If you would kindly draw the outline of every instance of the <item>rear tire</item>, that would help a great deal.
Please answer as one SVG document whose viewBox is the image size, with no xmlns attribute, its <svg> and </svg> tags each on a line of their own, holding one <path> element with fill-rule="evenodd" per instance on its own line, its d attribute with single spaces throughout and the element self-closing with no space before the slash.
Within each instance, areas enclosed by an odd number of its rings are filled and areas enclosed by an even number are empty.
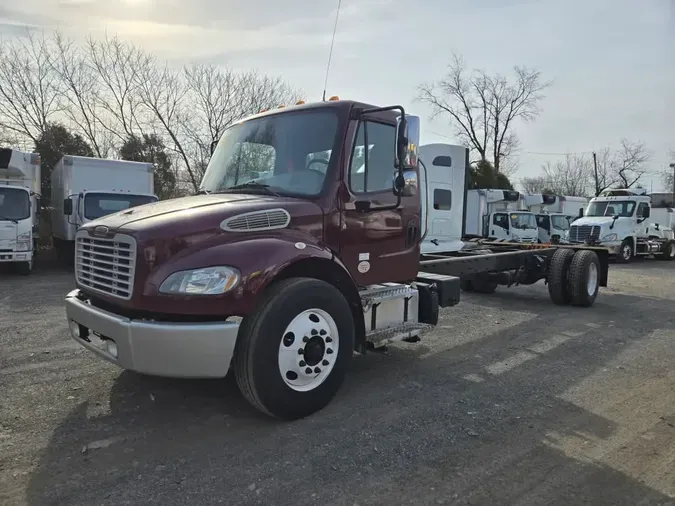
<svg viewBox="0 0 675 506">
<path fill-rule="evenodd" d="M 656 256 L 657 259 L 667 261 L 672 261 L 675 257 L 675 241 L 671 240 L 664 244 L 663 251 Z"/>
<path fill-rule="evenodd" d="M 592 306 L 597 296 L 599 289 L 599 282 L 600 262 L 596 253 L 589 250 L 580 250 L 575 253 L 569 268 L 569 291 L 571 295 L 573 305 L 583 307 L 588 307 Z"/>
<path fill-rule="evenodd" d="M 472 281 L 473 287 L 474 292 L 484 294 L 490 294 L 495 292 L 498 286 L 498 282 L 490 279 L 485 279 L 478 277 Z"/>
<path fill-rule="evenodd" d="M 239 333 L 234 360 L 234 370 L 237 383 L 244 397 L 257 409 L 271 416 L 287 420 L 293 420 L 306 417 L 322 409 L 330 402 L 341 386 L 354 349 L 355 330 L 352 313 L 347 301 L 338 289 L 323 281 L 307 278 L 294 278 L 276 282 L 265 293 L 257 309 L 245 318 Z"/>
<path fill-rule="evenodd" d="M 570 303 L 572 299 L 568 285 L 568 274 L 570 265 L 575 254 L 574 250 L 561 248 L 563 249 L 558 249 L 554 252 L 549 265 L 547 281 L 549 294 L 552 301 L 558 305 L 566 305 Z"/>
</svg>

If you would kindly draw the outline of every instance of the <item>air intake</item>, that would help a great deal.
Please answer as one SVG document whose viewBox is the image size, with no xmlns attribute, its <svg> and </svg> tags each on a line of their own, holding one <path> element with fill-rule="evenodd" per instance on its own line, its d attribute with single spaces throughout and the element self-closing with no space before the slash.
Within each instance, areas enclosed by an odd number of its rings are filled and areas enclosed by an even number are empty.
<svg viewBox="0 0 675 506">
<path fill-rule="evenodd" d="M 290 222 L 290 214 L 284 209 L 275 209 L 256 211 L 233 216 L 221 222 L 220 226 L 224 231 L 233 232 L 264 231 L 286 228 Z"/>
</svg>

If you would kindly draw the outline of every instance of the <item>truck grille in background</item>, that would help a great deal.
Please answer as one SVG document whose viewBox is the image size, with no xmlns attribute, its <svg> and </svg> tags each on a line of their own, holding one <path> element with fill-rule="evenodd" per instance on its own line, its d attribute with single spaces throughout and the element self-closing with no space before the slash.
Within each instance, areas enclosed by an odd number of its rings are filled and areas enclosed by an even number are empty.
<svg viewBox="0 0 675 506">
<path fill-rule="evenodd" d="M 569 235 L 569 240 L 572 242 L 579 242 L 583 243 L 590 239 L 598 240 L 600 232 L 600 226 L 582 225 L 571 225 Z"/>
<path fill-rule="evenodd" d="M 136 253 L 136 242 L 132 237 L 120 234 L 111 239 L 90 237 L 85 231 L 76 237 L 75 268 L 76 280 L 81 286 L 100 293 L 123 299 L 130 299 L 133 292 L 133 287 Z"/>
</svg>

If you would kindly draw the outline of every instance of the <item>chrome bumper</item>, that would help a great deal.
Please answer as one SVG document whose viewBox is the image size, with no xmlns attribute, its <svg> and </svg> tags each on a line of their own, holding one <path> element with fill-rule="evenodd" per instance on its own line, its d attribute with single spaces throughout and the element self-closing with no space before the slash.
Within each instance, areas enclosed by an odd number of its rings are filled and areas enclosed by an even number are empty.
<svg viewBox="0 0 675 506">
<path fill-rule="evenodd" d="M 71 335 L 82 346 L 121 368 L 155 376 L 193 378 L 217 378 L 227 376 L 238 333 L 239 323 L 228 322 L 178 323 L 134 320 L 102 310 L 79 298 L 80 290 L 73 290 L 65 298 L 66 313 Z"/>
</svg>

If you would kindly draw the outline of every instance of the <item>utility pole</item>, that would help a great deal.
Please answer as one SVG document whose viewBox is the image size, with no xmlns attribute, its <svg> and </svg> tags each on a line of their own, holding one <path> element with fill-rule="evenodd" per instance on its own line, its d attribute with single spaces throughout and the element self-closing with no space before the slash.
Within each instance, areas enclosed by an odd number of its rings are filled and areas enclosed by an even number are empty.
<svg viewBox="0 0 675 506">
<path fill-rule="evenodd" d="M 671 207 L 675 208 L 675 161 L 674 163 L 670 163 L 669 166 L 673 170 L 672 191 L 672 198 Z"/>
<path fill-rule="evenodd" d="M 598 176 L 597 160 L 597 156 L 595 152 L 592 153 L 593 159 L 594 168 L 595 188 L 595 196 L 598 196 L 600 192 Z"/>
</svg>

